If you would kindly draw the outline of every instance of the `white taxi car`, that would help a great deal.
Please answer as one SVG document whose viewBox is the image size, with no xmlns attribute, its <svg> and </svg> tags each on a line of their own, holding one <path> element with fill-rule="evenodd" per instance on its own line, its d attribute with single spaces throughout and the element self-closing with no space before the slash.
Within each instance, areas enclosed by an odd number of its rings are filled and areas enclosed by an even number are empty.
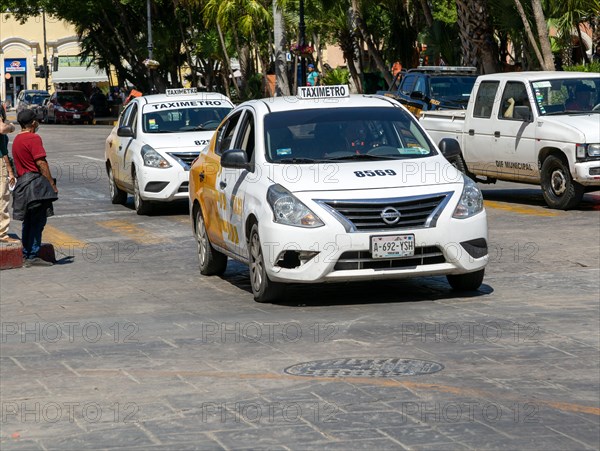
<svg viewBox="0 0 600 451">
<path fill-rule="evenodd" d="M 171 89 L 165 94 L 151 95 L 135 98 L 126 107 L 120 115 L 118 123 L 112 130 L 105 143 L 105 159 L 112 204 L 124 204 L 127 200 L 127 193 L 133 194 L 135 208 L 138 214 L 147 214 L 152 208 L 151 202 L 166 202 L 188 198 L 188 172 L 192 162 L 209 142 L 217 127 L 234 106 L 228 98 L 218 93 L 198 93 L 193 89 Z"/>
<path fill-rule="evenodd" d="M 349 95 L 348 86 L 300 87 L 299 97 L 285 97 L 246 102 L 235 108 L 222 123 L 208 147 L 203 150 L 190 171 L 190 211 L 197 240 L 201 274 L 208 275 L 224 273 L 228 257 L 249 264 L 252 290 L 256 301 L 265 302 L 281 298 L 285 284 L 369 280 L 439 275 L 446 275 L 451 287 L 460 290 L 475 290 L 481 285 L 488 256 L 487 218 L 481 193 L 476 184 L 450 165 L 413 116 L 399 103 L 386 97 L 369 95 Z"/>
</svg>

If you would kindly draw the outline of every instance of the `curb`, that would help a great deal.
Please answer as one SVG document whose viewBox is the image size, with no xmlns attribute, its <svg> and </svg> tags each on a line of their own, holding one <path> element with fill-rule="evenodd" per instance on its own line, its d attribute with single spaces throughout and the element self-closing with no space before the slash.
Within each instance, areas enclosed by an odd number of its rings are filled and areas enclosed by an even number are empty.
<svg viewBox="0 0 600 451">
<path fill-rule="evenodd" d="M 0 270 L 19 268 L 23 267 L 23 261 L 22 246 L 20 242 L 13 243 L 0 243 Z M 50 243 L 42 243 L 40 250 L 39 257 L 46 261 L 55 263 L 56 261 L 55 253 L 53 245 Z"/>
</svg>

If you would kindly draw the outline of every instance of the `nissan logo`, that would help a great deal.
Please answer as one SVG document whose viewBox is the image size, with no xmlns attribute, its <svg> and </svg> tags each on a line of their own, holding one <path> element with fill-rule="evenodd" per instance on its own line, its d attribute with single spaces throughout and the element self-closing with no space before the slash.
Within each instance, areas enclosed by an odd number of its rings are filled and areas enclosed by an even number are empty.
<svg viewBox="0 0 600 451">
<path fill-rule="evenodd" d="M 401 214 L 396 208 L 389 206 L 385 208 L 384 208 L 381 213 L 380 215 L 384 222 L 389 225 L 393 225 L 395 224 L 400 220 Z"/>
</svg>

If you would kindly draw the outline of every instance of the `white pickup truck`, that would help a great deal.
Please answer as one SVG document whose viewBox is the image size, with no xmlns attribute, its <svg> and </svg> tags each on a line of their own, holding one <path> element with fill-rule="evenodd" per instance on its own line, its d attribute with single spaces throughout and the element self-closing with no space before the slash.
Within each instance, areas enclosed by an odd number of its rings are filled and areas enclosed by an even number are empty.
<svg viewBox="0 0 600 451">
<path fill-rule="evenodd" d="M 600 189 L 600 75 L 596 73 L 568 72 L 523 72 L 485 75 L 477 79 L 466 110 L 424 111 L 421 116 L 421 123 L 438 145 L 445 150 L 445 155 L 454 155 L 453 163 L 471 177 L 482 183 L 494 183 L 501 180 L 541 185 L 545 201 L 553 209 L 573 209 L 581 200 L 584 193 Z"/>
</svg>

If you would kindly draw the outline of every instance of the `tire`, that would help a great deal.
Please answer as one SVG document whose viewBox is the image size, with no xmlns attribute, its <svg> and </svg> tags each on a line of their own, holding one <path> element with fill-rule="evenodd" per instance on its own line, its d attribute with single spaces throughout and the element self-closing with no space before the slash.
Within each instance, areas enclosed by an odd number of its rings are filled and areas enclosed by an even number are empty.
<svg viewBox="0 0 600 451">
<path fill-rule="evenodd" d="M 113 173 L 112 168 L 109 163 L 107 167 L 107 171 L 109 182 L 109 186 L 110 196 L 112 204 L 119 204 L 124 205 L 127 200 L 127 193 L 119 188 L 115 182 Z"/>
<path fill-rule="evenodd" d="M 133 175 L 134 187 L 134 194 L 133 192 L 134 200 L 134 205 L 137 215 L 146 215 L 150 213 L 151 209 L 150 203 L 142 198 L 139 187 L 139 183 L 136 175 L 134 171 Z"/>
<path fill-rule="evenodd" d="M 453 275 L 447 275 L 446 277 L 449 283 L 454 290 L 459 291 L 474 291 L 478 289 L 481 285 L 484 277 L 485 269 L 480 270 L 475 272 L 463 274 Z"/>
<path fill-rule="evenodd" d="M 227 265 L 227 256 L 213 248 L 207 233 L 200 208 L 198 208 L 198 212 L 196 213 L 194 226 L 197 244 L 198 244 L 198 253 L 200 273 L 207 276 L 216 275 L 221 275 L 225 272 Z"/>
<path fill-rule="evenodd" d="M 274 301 L 282 297 L 284 289 L 284 285 L 279 283 L 273 282 L 269 279 L 266 273 L 264 259 L 260 243 L 260 238 L 258 232 L 258 225 L 254 224 L 251 230 L 248 246 L 249 254 L 249 269 L 251 286 L 255 301 L 261 303 Z"/>
<path fill-rule="evenodd" d="M 568 210 L 575 207 L 580 203 L 585 192 L 584 187 L 572 179 L 568 166 L 561 158 L 551 155 L 544 160 L 541 171 L 541 186 L 544 198 L 549 207 L 556 209 Z"/>
</svg>

